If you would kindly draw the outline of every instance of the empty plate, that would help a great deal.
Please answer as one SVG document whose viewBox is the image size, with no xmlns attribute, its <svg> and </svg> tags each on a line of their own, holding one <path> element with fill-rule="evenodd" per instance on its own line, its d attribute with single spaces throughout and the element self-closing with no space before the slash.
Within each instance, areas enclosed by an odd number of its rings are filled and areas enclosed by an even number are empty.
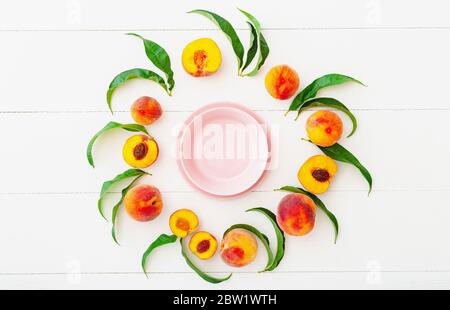
<svg viewBox="0 0 450 310">
<path fill-rule="evenodd" d="M 263 176 L 269 161 L 270 153 L 270 140 L 267 125 L 259 116 L 245 106 L 232 103 L 216 103 L 207 105 L 196 111 L 186 120 L 177 138 L 177 157 L 179 168 L 190 184 L 199 190 L 211 195 L 225 197 L 239 195 L 253 188 Z"/>
</svg>

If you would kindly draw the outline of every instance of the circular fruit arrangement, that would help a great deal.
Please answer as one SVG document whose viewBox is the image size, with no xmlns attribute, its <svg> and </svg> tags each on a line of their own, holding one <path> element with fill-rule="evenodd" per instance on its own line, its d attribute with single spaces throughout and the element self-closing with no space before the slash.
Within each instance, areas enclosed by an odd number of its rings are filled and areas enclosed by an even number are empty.
<svg viewBox="0 0 450 310">
<path fill-rule="evenodd" d="M 329 74 L 319 77 L 300 91 L 300 79 L 296 70 L 285 64 L 275 66 L 267 72 L 264 83 L 268 94 L 275 99 L 284 100 L 294 97 L 286 113 L 296 110 L 298 118 L 301 113 L 312 108 L 323 108 L 310 115 L 306 122 L 307 142 L 317 146 L 320 153 L 307 159 L 298 170 L 298 181 L 304 187 L 284 186 L 274 190 L 289 192 L 279 203 L 275 213 L 265 208 L 254 208 L 246 211 L 264 216 L 274 229 L 276 237 L 275 252 L 271 248 L 269 239 L 255 227 L 247 224 L 234 224 L 225 231 L 219 244 L 218 239 L 208 231 L 198 230 L 203 225 L 194 211 L 185 208 L 174 211 L 168 219 L 168 227 L 172 234 L 161 234 L 151 243 L 141 258 L 142 269 L 146 274 L 146 263 L 154 248 L 180 241 L 181 253 L 187 264 L 203 279 L 211 283 L 218 283 L 228 280 L 231 274 L 223 278 L 216 278 L 202 271 L 192 260 L 192 254 L 201 260 L 212 259 L 218 251 L 223 262 L 232 267 L 242 267 L 254 262 L 260 244 L 267 253 L 267 263 L 261 272 L 273 271 L 283 259 L 285 246 L 285 235 L 303 236 L 314 230 L 316 214 L 320 209 L 328 218 L 335 229 L 335 243 L 339 232 L 338 220 L 317 195 L 326 193 L 338 171 L 338 162 L 349 164 L 357 168 L 369 184 L 369 194 L 372 186 L 372 178 L 369 172 L 353 154 L 338 143 L 342 137 L 344 125 L 336 110 L 345 113 L 350 119 L 353 127 L 348 137 L 352 136 L 357 128 L 357 120 L 351 111 L 341 102 L 334 98 L 317 96 L 321 89 L 345 83 L 363 84 L 354 78 L 339 74 Z M 270 160 L 271 142 L 265 121 L 248 108 L 234 104 L 213 104 L 201 108 L 188 119 L 178 138 L 177 151 L 181 157 L 178 161 L 181 172 L 196 189 L 217 196 L 234 196 L 248 191 L 260 180 Z M 125 142 L 122 149 L 123 159 L 131 168 L 103 183 L 98 201 L 98 210 L 105 219 L 103 199 L 124 180 L 131 180 L 121 191 L 121 199 L 113 206 L 111 217 L 113 240 L 118 244 L 116 224 L 119 208 L 123 205 L 129 217 L 141 223 L 157 219 L 165 206 L 163 196 L 155 185 L 136 183 L 150 173 L 144 171 L 158 160 L 159 150 L 157 139 L 151 136 L 146 127 L 158 121 L 164 112 L 157 99 L 145 96 L 137 99 L 131 106 L 131 116 L 136 123 L 124 124 L 112 121 L 94 135 L 87 147 L 87 158 L 90 165 L 95 168 L 92 151 L 97 138 L 107 131 L 121 129 L 133 133 Z M 240 10 L 247 19 L 251 37 L 249 49 L 245 50 L 233 27 L 227 20 L 213 12 L 202 10 L 188 12 L 203 16 L 215 23 L 230 41 L 238 63 L 238 75 L 244 77 L 256 76 L 270 53 L 269 46 L 262 32 L 260 22 L 250 13 Z M 143 42 L 146 55 L 150 61 L 162 74 L 143 68 L 134 68 L 120 73 L 110 82 L 106 97 L 108 106 L 112 113 L 112 100 L 115 90 L 132 79 L 144 79 L 157 83 L 171 96 L 175 83 L 169 55 L 164 48 L 155 42 L 136 34 L 129 33 Z M 210 38 L 200 38 L 188 43 L 182 51 L 181 60 L 184 70 L 193 77 L 209 77 L 219 70 L 222 64 L 222 54 L 218 45 Z M 243 135 L 242 143 L 226 142 L 227 136 L 220 135 L 221 139 L 218 143 L 226 146 L 217 154 L 217 147 L 199 157 L 193 150 L 197 149 L 195 131 L 197 127 L 205 131 L 213 127 L 222 131 L 233 130 Z M 187 248 L 184 243 L 185 239 L 189 239 Z M 253 154 L 248 150 L 256 150 Z"/>
</svg>

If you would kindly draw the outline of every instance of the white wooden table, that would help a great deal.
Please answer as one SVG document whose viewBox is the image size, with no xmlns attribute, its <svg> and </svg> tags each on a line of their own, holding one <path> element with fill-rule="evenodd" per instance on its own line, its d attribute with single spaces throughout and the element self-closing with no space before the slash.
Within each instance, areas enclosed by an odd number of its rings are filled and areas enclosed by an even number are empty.
<svg viewBox="0 0 450 310">
<path fill-rule="evenodd" d="M 1 139 L 0 238 L 0 288 L 89 289 L 107 288 L 170 289 L 206 288 L 281 289 L 340 288 L 450 288 L 450 195 L 449 84 L 450 26 L 448 1 L 375 0 L 327 1 L 196 1 L 44 0 L 40 1 L 4 0 L 0 4 L 0 135 Z M 305 238 L 288 237 L 285 258 L 275 272 L 260 274 L 254 273 L 264 264 L 265 254 L 262 247 L 254 264 L 235 271 L 230 281 L 215 286 L 203 281 L 187 267 L 176 244 L 154 252 L 149 265 L 149 280 L 140 271 L 140 255 L 157 234 L 168 231 L 167 218 L 174 209 L 187 207 L 197 211 L 204 228 L 219 236 L 230 225 L 239 222 L 254 224 L 273 239 L 273 229 L 261 215 L 243 213 L 249 207 L 262 206 L 274 210 L 283 194 L 272 192 L 275 187 L 298 184 L 296 173 L 302 162 L 318 150 L 299 139 L 305 137 L 304 122 L 308 112 L 297 122 L 282 115 L 289 103 L 272 100 L 264 89 L 263 80 L 268 68 L 285 62 L 299 71 L 303 86 L 322 74 L 333 72 L 348 74 L 364 81 L 369 87 L 346 85 L 321 92 L 340 99 L 352 109 L 359 121 L 358 133 L 341 143 L 356 154 L 374 175 L 374 190 L 367 197 L 367 185 L 356 169 L 343 163 L 330 191 L 321 198 L 340 220 L 341 232 L 337 245 L 333 245 L 333 229 L 327 218 L 319 211 L 315 230 Z M 277 129 L 276 141 L 278 166 L 270 172 L 256 190 L 240 198 L 223 200 L 209 198 L 193 190 L 179 174 L 173 155 L 176 128 L 191 112 L 207 103 L 224 100 L 243 103 L 255 110 Z M 162 148 L 158 162 L 148 170 L 154 175 L 142 180 L 160 187 L 166 206 L 159 220 L 147 223 L 136 223 L 120 212 L 118 226 L 122 246 L 115 245 L 110 236 L 110 225 L 98 215 L 96 204 L 101 183 L 127 168 L 121 157 L 122 142 L 130 134 L 118 131 L 101 137 L 94 149 L 97 168 L 92 170 L 84 157 L 89 138 L 109 120 L 132 122 L 128 106 L 142 94 L 157 97 L 165 111 L 164 117 L 149 129 Z M 271 53 L 262 71 L 254 78 L 237 78 L 234 54 L 224 36 L 206 18 L 185 13 L 194 8 L 211 9 L 232 21 L 246 46 L 249 31 L 236 6 L 252 12 L 262 23 Z M 173 97 L 168 97 L 157 85 L 144 81 L 134 81 L 117 91 L 113 101 L 116 114 L 111 117 L 105 101 L 106 89 L 114 74 L 132 67 L 150 67 L 140 42 L 123 34 L 131 30 L 162 44 L 171 55 L 176 83 Z M 200 37 L 211 37 L 220 45 L 223 55 L 223 67 L 211 78 L 193 79 L 182 70 L 180 54 L 186 43 Z M 201 264 L 202 268 L 220 275 L 231 270 L 217 258 Z M 116 192 L 107 202 L 109 207 L 118 196 Z M 347 131 L 351 125 L 343 114 Z"/>
</svg>

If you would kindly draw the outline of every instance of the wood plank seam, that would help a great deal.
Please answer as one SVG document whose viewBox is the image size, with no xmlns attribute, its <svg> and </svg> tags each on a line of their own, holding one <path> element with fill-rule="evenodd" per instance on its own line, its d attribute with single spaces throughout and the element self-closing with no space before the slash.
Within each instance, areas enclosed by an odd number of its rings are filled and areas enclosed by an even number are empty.
<svg viewBox="0 0 450 310">
<path fill-rule="evenodd" d="M 289 274 L 293 273 L 302 274 L 310 274 L 319 273 L 323 274 L 340 273 L 368 273 L 372 271 L 368 270 L 286 270 L 282 271 L 278 270 L 274 270 L 267 274 Z M 0 276 L 40 276 L 63 275 L 71 274 L 68 272 L 34 272 L 16 273 L 0 273 Z M 379 270 L 378 273 L 450 273 L 450 270 Z M 76 274 L 85 275 L 143 275 L 142 271 L 129 272 L 125 271 L 121 272 L 81 272 Z M 175 275 L 186 274 L 196 274 L 194 271 L 177 271 L 173 272 L 167 271 L 148 271 L 147 274 L 158 274 L 167 275 L 171 274 Z M 236 274 L 258 274 L 258 271 L 232 271 Z M 208 271 L 208 273 L 221 274 L 229 274 L 231 271 Z"/>
<path fill-rule="evenodd" d="M 73 192 L 0 192 L 0 196 L 27 195 L 99 195 L 101 192 L 78 192 Z M 410 189 L 373 189 L 372 192 L 446 192 L 450 191 L 450 188 L 428 189 L 421 189 L 414 188 Z M 161 193 L 176 194 L 197 194 L 198 192 L 194 190 L 161 190 Z M 349 193 L 352 192 L 367 192 L 367 189 L 355 189 L 339 190 L 331 189 L 327 192 Z M 273 193 L 275 190 L 253 190 L 248 193 Z M 122 192 L 116 191 L 112 191 L 107 194 L 119 194 Z"/>
<path fill-rule="evenodd" d="M 43 111 L 36 110 L 32 111 L 28 110 L 20 111 L 4 110 L 6 111 L 0 111 L 0 114 L 75 114 L 98 113 L 105 113 L 110 114 L 110 111 L 106 110 L 89 110 L 57 111 L 41 110 Z M 448 108 L 442 107 L 444 108 L 349 108 L 349 110 L 354 111 L 387 111 L 385 112 L 394 111 L 450 111 L 450 107 Z M 258 112 L 286 112 L 286 109 L 252 109 L 253 111 Z M 168 109 L 164 111 L 167 113 L 187 113 L 194 112 L 194 110 L 172 110 Z M 115 110 L 114 113 L 130 113 L 130 110 Z M 312 108 L 308 111 L 315 111 L 320 110 L 320 108 Z"/>
<path fill-rule="evenodd" d="M 154 28 L 113 28 L 109 29 L 105 28 L 77 29 L 60 29 L 54 28 L 42 29 L 22 28 L 24 29 L 16 28 L 12 28 L 10 29 L 0 29 L 0 32 L 127 32 L 131 31 L 154 32 L 179 32 L 202 31 L 209 31 L 218 32 L 219 30 L 215 28 L 166 28 L 162 29 Z M 341 27 L 298 27 L 262 28 L 262 31 L 313 31 L 354 30 L 450 30 L 450 26 L 379 26 Z M 236 27 L 235 31 L 247 31 L 247 28 L 240 28 Z"/>
</svg>

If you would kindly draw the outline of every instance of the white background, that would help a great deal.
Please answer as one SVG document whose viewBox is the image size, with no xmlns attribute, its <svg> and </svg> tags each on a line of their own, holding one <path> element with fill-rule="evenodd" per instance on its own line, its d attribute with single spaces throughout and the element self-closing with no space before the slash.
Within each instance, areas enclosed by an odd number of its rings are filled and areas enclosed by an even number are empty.
<svg viewBox="0 0 450 310">
<path fill-rule="evenodd" d="M 113 288 L 166 289 L 187 288 L 300 289 L 323 288 L 450 288 L 450 202 L 450 145 L 449 136 L 450 96 L 448 91 L 450 66 L 450 5 L 448 1 L 384 1 L 380 0 L 324 1 L 193 1 L 45 0 L 39 1 L 5 0 L 0 3 L 0 129 L 1 144 L 0 231 L 0 288 L 87 289 Z M 322 95 L 337 97 L 352 109 L 359 121 L 357 134 L 340 142 L 359 157 L 373 174 L 374 191 L 367 197 L 367 184 L 355 168 L 342 164 L 330 191 L 321 197 L 340 220 L 341 232 L 337 245 L 333 245 L 333 229 L 327 218 L 319 211 L 315 230 L 306 237 L 288 237 L 285 258 L 275 272 L 255 274 L 266 262 L 263 248 L 252 265 L 235 271 L 230 281 L 217 285 L 207 284 L 187 267 L 176 244 L 155 251 L 148 266 L 151 277 L 147 280 L 140 270 L 140 258 L 149 243 L 161 232 L 169 232 L 167 222 L 170 213 L 179 208 L 191 208 L 199 214 L 202 228 L 219 236 L 231 224 L 242 222 L 256 225 L 273 240 L 273 229 L 261 215 L 243 213 L 250 207 L 263 206 L 274 211 L 283 194 L 271 190 L 284 185 L 298 185 L 296 174 L 300 164 L 318 150 L 299 139 L 305 136 L 304 123 L 308 112 L 297 121 L 283 115 L 289 103 L 273 100 L 264 89 L 264 76 L 270 67 L 285 62 L 299 71 L 303 87 L 324 73 L 336 72 L 352 75 L 369 86 L 346 85 L 323 91 Z M 212 199 L 196 192 L 182 179 L 172 155 L 175 129 L 191 112 L 207 103 L 224 100 L 243 103 L 256 111 L 279 130 L 276 140 L 279 167 L 270 172 L 255 191 L 236 199 Z M 90 168 L 84 156 L 89 138 L 110 120 L 132 122 L 128 107 L 138 96 L 149 95 L 158 99 L 165 110 L 163 118 L 148 129 L 161 146 L 160 159 L 148 170 L 154 175 L 142 180 L 161 188 L 166 208 L 157 220 L 147 223 L 135 223 L 123 212 L 119 213 L 118 234 L 122 246 L 115 245 L 110 236 L 110 225 L 98 215 L 96 204 L 101 184 L 127 168 L 121 157 L 122 142 L 130 133 L 115 131 L 99 139 L 94 149 L 97 169 Z M 261 72 L 254 78 L 237 78 L 235 57 L 227 40 L 207 18 L 185 12 L 198 8 L 210 9 L 229 19 L 236 27 L 245 46 L 248 41 L 247 25 L 236 7 L 250 11 L 261 21 L 271 52 Z M 116 73 L 132 67 L 151 67 L 139 40 L 123 35 L 131 30 L 162 44 L 170 54 L 176 82 L 173 97 L 168 97 L 159 86 L 146 81 L 134 81 L 117 91 L 113 99 L 114 117 L 108 112 L 105 97 L 107 86 Z M 224 53 L 222 69 L 211 78 L 194 79 L 183 71 L 180 61 L 182 48 L 190 41 L 201 37 L 212 37 Z M 216 256 L 212 261 L 197 263 L 203 268 L 220 276 L 232 270 Z M 106 200 L 109 207 L 118 196 L 116 192 Z M 346 116 L 342 115 L 348 133 L 350 125 Z"/>
</svg>

